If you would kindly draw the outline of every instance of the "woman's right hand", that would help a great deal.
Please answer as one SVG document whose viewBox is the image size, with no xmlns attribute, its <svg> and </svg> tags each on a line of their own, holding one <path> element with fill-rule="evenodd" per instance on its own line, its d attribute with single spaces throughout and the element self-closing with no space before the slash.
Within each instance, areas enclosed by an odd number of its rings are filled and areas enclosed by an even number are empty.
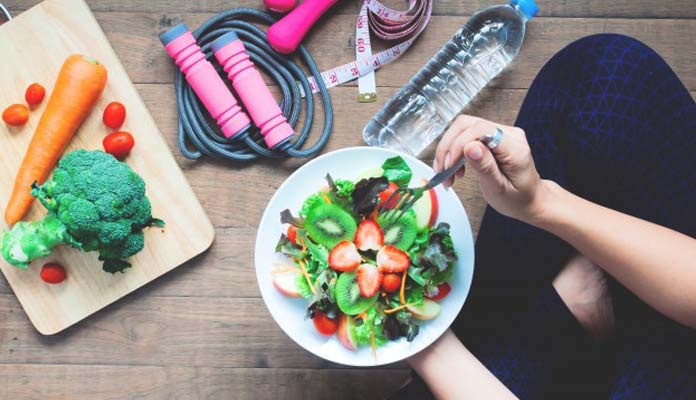
<svg viewBox="0 0 696 400">
<path fill-rule="evenodd" d="M 527 222 L 534 220 L 543 210 L 544 200 L 549 181 L 542 181 L 535 167 L 524 131 L 520 128 L 501 125 L 474 116 L 462 115 L 457 117 L 441 139 L 437 148 L 433 167 L 438 172 L 454 164 L 462 157 L 467 157 L 467 164 L 479 174 L 480 188 L 484 197 L 493 208 L 504 215 Z M 503 138 L 499 145 L 492 150 L 476 139 L 494 132 L 497 127 L 503 131 Z M 444 183 L 448 188 L 453 182 L 454 178 Z"/>
</svg>

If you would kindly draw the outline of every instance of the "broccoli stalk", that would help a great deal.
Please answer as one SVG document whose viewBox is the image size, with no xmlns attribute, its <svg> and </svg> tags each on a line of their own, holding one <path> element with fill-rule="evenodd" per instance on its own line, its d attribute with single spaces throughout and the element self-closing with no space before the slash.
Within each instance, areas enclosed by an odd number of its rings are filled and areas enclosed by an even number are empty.
<svg viewBox="0 0 696 400">
<path fill-rule="evenodd" d="M 151 216 L 151 203 L 145 195 L 145 182 L 127 165 L 101 151 L 76 150 L 63 157 L 54 171 L 53 177 L 42 185 L 33 184 L 32 193 L 49 212 L 43 220 L 28 222 L 19 222 L 1 237 L 1 255 L 12 265 L 25 269 L 33 259 L 49 255 L 55 246 L 65 244 L 87 251 L 98 251 L 100 260 L 104 261 L 103 269 L 109 273 L 122 272 L 131 265 L 124 260 L 142 250 L 144 246 L 143 228 L 154 225 L 162 226 L 163 222 Z"/>
</svg>

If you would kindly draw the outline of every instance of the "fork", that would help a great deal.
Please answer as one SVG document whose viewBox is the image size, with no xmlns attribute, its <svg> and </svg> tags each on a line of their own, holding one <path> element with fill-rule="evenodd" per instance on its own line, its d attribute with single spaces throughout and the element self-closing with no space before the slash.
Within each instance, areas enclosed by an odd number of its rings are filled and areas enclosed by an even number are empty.
<svg viewBox="0 0 696 400">
<path fill-rule="evenodd" d="M 398 221 L 422 196 L 426 192 L 448 179 L 464 166 L 466 157 L 462 156 L 460 160 L 454 165 L 434 175 L 424 186 L 416 188 L 400 188 L 393 192 L 385 202 L 380 206 L 379 213 L 383 213 L 384 221 Z M 482 136 L 478 140 L 491 148 L 497 146 L 496 139 L 499 143 L 500 138 L 495 136 L 502 133 L 501 129 L 496 129 L 496 133 Z"/>
<path fill-rule="evenodd" d="M 383 214 L 385 221 L 397 221 L 421 198 L 423 194 L 446 180 L 463 167 L 465 163 L 465 157 L 462 157 L 456 164 L 434 175 L 424 186 L 415 188 L 400 188 L 393 192 L 385 202 L 380 207 L 379 212 Z M 393 202 L 396 204 L 391 204 Z"/>
</svg>

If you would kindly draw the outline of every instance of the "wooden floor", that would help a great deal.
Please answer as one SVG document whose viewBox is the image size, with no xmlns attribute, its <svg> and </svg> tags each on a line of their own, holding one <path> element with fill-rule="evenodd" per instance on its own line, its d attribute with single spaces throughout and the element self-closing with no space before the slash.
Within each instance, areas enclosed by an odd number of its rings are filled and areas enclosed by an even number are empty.
<svg viewBox="0 0 696 400">
<path fill-rule="evenodd" d="M 4 279 L 0 279 L 0 399 L 143 399 L 380 399 L 401 385 L 408 372 L 405 363 L 374 369 L 350 369 L 325 362 L 295 345 L 274 323 L 261 300 L 256 281 L 252 253 L 257 226 L 268 199 L 300 162 L 264 162 L 243 166 L 207 160 L 192 162 L 180 156 L 176 144 L 176 116 L 172 83 L 172 65 L 158 41 L 158 34 L 183 19 L 193 28 L 218 11 L 235 6 L 261 7 L 261 0 L 94 0 L 88 1 L 216 227 L 217 238 L 212 248 L 200 257 L 62 333 L 51 337 L 40 336 L 32 327 Z M 576 38 L 595 33 L 618 32 L 639 38 L 662 54 L 692 92 L 696 89 L 696 0 L 538 0 L 541 12 L 529 25 L 523 50 L 513 66 L 481 93 L 467 112 L 510 125 L 535 74 L 551 55 Z M 357 89 L 352 84 L 330 90 L 335 111 L 335 131 L 326 151 L 362 144 L 361 129 L 373 114 L 476 10 L 503 0 L 435 0 L 434 15 L 425 33 L 402 59 L 378 71 L 379 101 L 375 104 L 356 104 Z M 345 0 L 314 31 L 307 43 L 322 70 L 353 59 L 353 29 L 359 1 Z M 456 185 L 476 230 L 484 207 L 473 176 Z M 4 0 L 11 11 L 18 14 L 35 4 L 36 0 Z"/>
</svg>

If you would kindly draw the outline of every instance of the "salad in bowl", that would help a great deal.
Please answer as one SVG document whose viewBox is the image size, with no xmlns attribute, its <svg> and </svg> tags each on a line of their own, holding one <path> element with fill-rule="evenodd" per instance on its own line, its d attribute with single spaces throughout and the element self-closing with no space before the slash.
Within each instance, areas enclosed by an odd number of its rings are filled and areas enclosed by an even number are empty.
<svg viewBox="0 0 696 400">
<path fill-rule="evenodd" d="M 406 213 L 388 212 L 399 203 L 398 195 L 391 196 L 398 188 L 408 186 L 412 180 L 412 170 L 403 158 L 398 155 L 386 159 L 378 169 L 364 173 L 362 178 L 351 180 L 327 174 L 325 186 L 310 194 L 296 211 L 285 209 L 280 214 L 280 222 L 287 228 L 280 237 L 275 250 L 286 259 L 273 269 L 270 278 L 278 291 L 287 297 L 307 299 L 306 315 L 320 334 L 330 336 L 334 335 L 347 350 L 354 351 L 363 346 L 370 346 L 373 351 L 391 341 L 404 340 L 411 343 L 419 334 L 421 325 L 439 317 L 441 309 L 439 301 L 445 298 L 453 288 L 449 282 L 455 269 L 458 257 L 450 233 L 450 225 L 445 222 L 437 222 L 438 200 L 435 190 L 428 191 Z"/>
</svg>

